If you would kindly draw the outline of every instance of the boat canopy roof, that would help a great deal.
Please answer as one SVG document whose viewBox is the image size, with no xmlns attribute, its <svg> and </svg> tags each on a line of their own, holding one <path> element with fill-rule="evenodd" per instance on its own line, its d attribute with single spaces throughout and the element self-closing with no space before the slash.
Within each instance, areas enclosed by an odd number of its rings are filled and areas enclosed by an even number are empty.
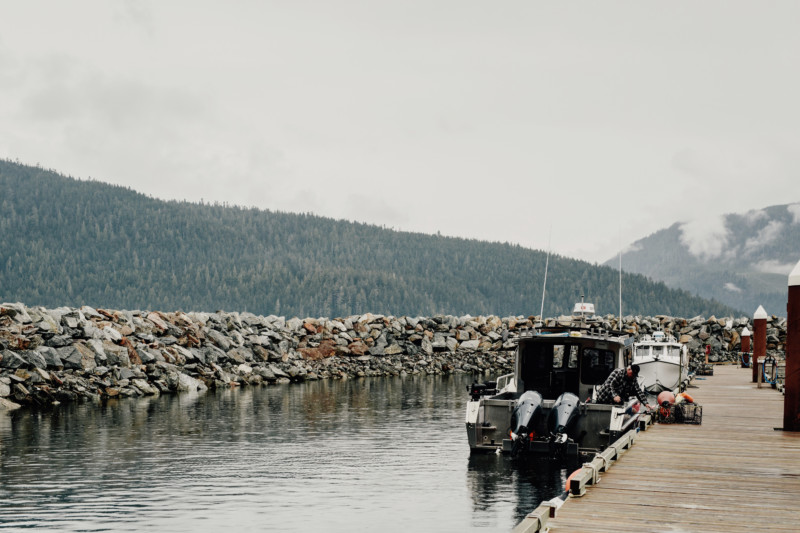
<svg viewBox="0 0 800 533">
<path fill-rule="evenodd" d="M 569 338 L 571 342 L 580 342 L 580 340 L 609 342 L 625 346 L 629 346 L 634 344 L 634 339 L 630 336 L 617 331 L 610 331 L 602 329 L 591 328 L 561 327 L 552 327 L 523 331 L 516 341 L 520 343 L 535 341 L 541 342 L 553 339 L 562 339 Z"/>
</svg>

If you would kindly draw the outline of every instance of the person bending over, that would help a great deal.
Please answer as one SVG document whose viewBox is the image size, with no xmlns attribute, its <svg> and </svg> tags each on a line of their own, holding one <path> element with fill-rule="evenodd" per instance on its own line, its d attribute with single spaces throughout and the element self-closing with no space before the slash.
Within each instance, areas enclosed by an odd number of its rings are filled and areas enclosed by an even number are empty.
<svg viewBox="0 0 800 533">
<path fill-rule="evenodd" d="M 654 409 L 648 402 L 645 394 L 640 387 L 636 379 L 639 372 L 639 365 L 634 364 L 623 368 L 614 369 L 597 391 L 596 403 L 611 404 L 622 404 L 631 396 L 636 396 L 642 404 L 649 409 Z"/>
</svg>

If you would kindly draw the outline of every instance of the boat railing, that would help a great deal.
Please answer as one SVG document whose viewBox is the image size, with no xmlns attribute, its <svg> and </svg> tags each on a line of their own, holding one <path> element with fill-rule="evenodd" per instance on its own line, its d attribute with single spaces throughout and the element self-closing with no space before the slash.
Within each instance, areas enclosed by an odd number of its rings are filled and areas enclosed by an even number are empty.
<svg viewBox="0 0 800 533">
<path fill-rule="evenodd" d="M 496 379 L 496 390 L 500 391 L 504 390 L 507 386 L 507 385 L 513 381 L 514 377 L 514 373 L 510 373 L 505 375 L 501 376 Z"/>
<path fill-rule="evenodd" d="M 666 334 L 662 336 L 657 337 L 651 334 L 642 334 L 637 342 L 642 343 L 653 343 L 658 344 L 677 343 L 678 339 L 671 334 Z"/>
</svg>

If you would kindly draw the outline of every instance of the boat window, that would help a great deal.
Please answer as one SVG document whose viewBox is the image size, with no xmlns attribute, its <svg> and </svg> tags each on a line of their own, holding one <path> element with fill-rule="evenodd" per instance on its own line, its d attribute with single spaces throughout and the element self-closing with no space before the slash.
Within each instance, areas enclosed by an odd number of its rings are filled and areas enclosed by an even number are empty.
<svg viewBox="0 0 800 533">
<path fill-rule="evenodd" d="M 607 350 L 602 350 L 594 348 L 584 348 L 581 369 L 581 382 L 588 384 L 602 384 L 614 368 L 614 352 Z"/>
<path fill-rule="evenodd" d="M 637 347 L 636 348 L 636 357 L 639 358 L 645 357 L 649 355 L 649 351 L 650 347 L 648 346 L 639 346 Z"/>
<path fill-rule="evenodd" d="M 569 346 L 569 351 L 568 368 L 575 369 L 578 365 L 578 355 L 579 347 L 576 345 Z"/>
<path fill-rule="evenodd" d="M 524 390 L 537 390 L 547 398 L 546 391 L 550 390 L 554 359 L 554 345 L 547 343 L 527 343 L 519 345 L 519 376 Z"/>
<path fill-rule="evenodd" d="M 554 399 L 564 392 L 578 393 L 579 381 L 579 363 L 580 347 L 576 345 L 559 344 L 547 342 L 520 343 L 518 355 L 519 359 L 519 372 L 518 391 L 534 390 L 539 392 L 544 399 Z"/>
<path fill-rule="evenodd" d="M 653 351 L 653 355 L 656 357 L 660 357 L 662 354 L 664 350 L 662 349 L 665 347 L 661 346 L 654 346 L 652 347 Z"/>
<path fill-rule="evenodd" d="M 553 368 L 562 368 L 564 363 L 564 345 L 553 345 Z"/>
</svg>

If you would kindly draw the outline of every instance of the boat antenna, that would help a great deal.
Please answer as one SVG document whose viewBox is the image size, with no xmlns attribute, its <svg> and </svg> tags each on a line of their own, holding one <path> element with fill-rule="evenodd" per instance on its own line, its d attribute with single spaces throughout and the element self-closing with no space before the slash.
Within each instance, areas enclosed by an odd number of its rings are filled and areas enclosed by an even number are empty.
<svg viewBox="0 0 800 533">
<path fill-rule="evenodd" d="M 543 289 L 541 306 L 540 311 L 540 320 L 544 326 L 543 310 L 544 306 L 546 291 L 547 276 L 549 263 L 549 258 L 551 246 L 552 228 L 552 223 L 550 226 L 548 242 L 548 246 L 546 258 L 546 263 L 545 268 Z"/>
<path fill-rule="evenodd" d="M 583 327 L 585 318 L 585 314 L 584 310 L 585 308 L 584 303 L 584 299 L 585 297 L 583 291 L 581 293 L 581 303 L 580 320 L 580 324 L 581 328 Z"/>
<path fill-rule="evenodd" d="M 619 331 L 622 332 L 622 267 L 622 250 L 621 233 L 621 229 L 619 232 L 620 237 L 619 238 L 620 243 L 619 256 Z"/>
</svg>

